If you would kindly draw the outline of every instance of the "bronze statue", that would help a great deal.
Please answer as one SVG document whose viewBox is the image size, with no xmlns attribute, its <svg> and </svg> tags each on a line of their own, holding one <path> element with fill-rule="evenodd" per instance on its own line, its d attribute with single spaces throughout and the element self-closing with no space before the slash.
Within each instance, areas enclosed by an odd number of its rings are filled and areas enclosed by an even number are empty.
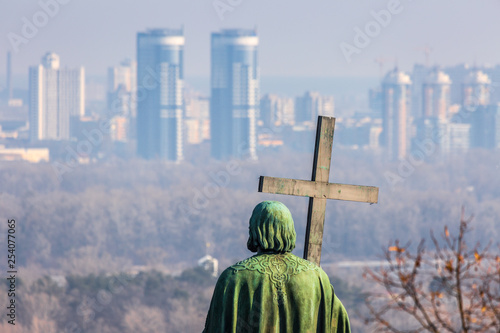
<svg viewBox="0 0 500 333">
<path fill-rule="evenodd" d="M 226 269 L 219 278 L 214 292 L 205 325 L 204 333 L 281 332 L 299 333 L 304 332 L 351 332 L 347 312 L 337 297 L 326 273 L 316 264 L 296 256 L 291 253 L 295 246 L 296 236 L 293 219 L 289 210 L 283 203 L 274 201 L 264 201 L 256 206 L 250 219 L 248 249 L 257 254 Z"/>
</svg>

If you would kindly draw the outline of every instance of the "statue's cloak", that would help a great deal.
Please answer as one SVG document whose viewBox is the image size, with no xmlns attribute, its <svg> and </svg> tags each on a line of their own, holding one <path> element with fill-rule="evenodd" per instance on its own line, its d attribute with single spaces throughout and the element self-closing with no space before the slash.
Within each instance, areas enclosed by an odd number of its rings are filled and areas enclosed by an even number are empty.
<svg viewBox="0 0 500 333">
<path fill-rule="evenodd" d="M 342 304 L 336 296 L 326 273 L 315 264 L 289 253 L 283 254 L 261 254 L 251 257 L 228 268 L 222 273 L 217 282 L 206 321 L 204 333 L 287 332 L 293 333 L 318 332 L 350 332 L 348 316 Z"/>
</svg>

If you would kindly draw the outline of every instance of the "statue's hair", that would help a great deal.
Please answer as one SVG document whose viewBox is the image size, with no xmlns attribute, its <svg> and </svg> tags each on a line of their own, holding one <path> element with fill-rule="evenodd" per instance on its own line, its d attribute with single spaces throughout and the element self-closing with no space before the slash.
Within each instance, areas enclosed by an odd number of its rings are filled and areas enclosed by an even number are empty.
<svg viewBox="0 0 500 333">
<path fill-rule="evenodd" d="M 248 249 L 252 252 L 257 252 L 259 249 L 264 252 L 271 251 L 281 253 L 290 252 L 295 248 L 296 236 L 293 219 L 289 209 L 283 203 L 275 201 L 265 201 L 258 204 L 254 209 L 249 222 L 249 238 L 247 244 Z"/>
</svg>

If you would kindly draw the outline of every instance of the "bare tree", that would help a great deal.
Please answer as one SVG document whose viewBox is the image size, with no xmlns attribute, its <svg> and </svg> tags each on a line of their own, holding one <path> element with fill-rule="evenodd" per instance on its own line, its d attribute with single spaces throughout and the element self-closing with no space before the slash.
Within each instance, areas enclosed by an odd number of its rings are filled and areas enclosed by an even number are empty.
<svg viewBox="0 0 500 333">
<path fill-rule="evenodd" d="M 431 237 L 434 249 L 426 252 L 423 239 L 419 244 L 415 253 L 410 253 L 410 242 L 402 247 L 397 240 L 384 251 L 386 265 L 377 270 L 366 269 L 364 277 L 377 285 L 379 290 L 369 292 L 365 302 L 370 313 L 364 322 L 378 332 L 392 332 L 396 333 L 409 332 L 500 332 L 500 251 L 493 251 L 491 244 L 484 246 L 478 243 L 470 248 L 467 243 L 467 234 L 471 231 L 470 224 L 472 218 L 465 218 L 463 210 L 457 237 L 452 235 L 446 226 L 440 242 L 431 231 Z"/>
</svg>

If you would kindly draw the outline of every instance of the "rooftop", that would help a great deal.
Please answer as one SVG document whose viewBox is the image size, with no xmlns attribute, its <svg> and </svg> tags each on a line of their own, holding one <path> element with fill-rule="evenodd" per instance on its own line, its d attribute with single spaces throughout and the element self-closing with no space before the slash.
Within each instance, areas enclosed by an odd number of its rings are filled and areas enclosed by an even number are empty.
<svg viewBox="0 0 500 333">
<path fill-rule="evenodd" d="M 153 36 L 183 36 L 184 34 L 184 29 L 182 28 L 178 29 L 166 28 L 155 28 L 153 29 L 149 29 L 145 32 L 141 32 L 140 34 L 145 34 Z"/>
<path fill-rule="evenodd" d="M 409 75 L 401 71 L 396 67 L 386 75 L 383 81 L 383 83 L 388 84 L 410 84 L 412 83 Z"/>
<path fill-rule="evenodd" d="M 426 79 L 426 83 L 435 84 L 451 84 L 452 82 L 449 76 L 442 71 L 436 68 L 428 75 Z"/>
<path fill-rule="evenodd" d="M 475 69 L 470 72 L 467 76 L 464 81 L 464 83 L 469 84 L 490 84 L 491 82 L 489 76 L 480 70 L 479 69 Z"/>
<path fill-rule="evenodd" d="M 223 29 L 219 32 L 215 32 L 214 35 L 217 35 L 231 37 L 250 37 L 257 36 L 257 32 L 256 29 Z"/>
</svg>

